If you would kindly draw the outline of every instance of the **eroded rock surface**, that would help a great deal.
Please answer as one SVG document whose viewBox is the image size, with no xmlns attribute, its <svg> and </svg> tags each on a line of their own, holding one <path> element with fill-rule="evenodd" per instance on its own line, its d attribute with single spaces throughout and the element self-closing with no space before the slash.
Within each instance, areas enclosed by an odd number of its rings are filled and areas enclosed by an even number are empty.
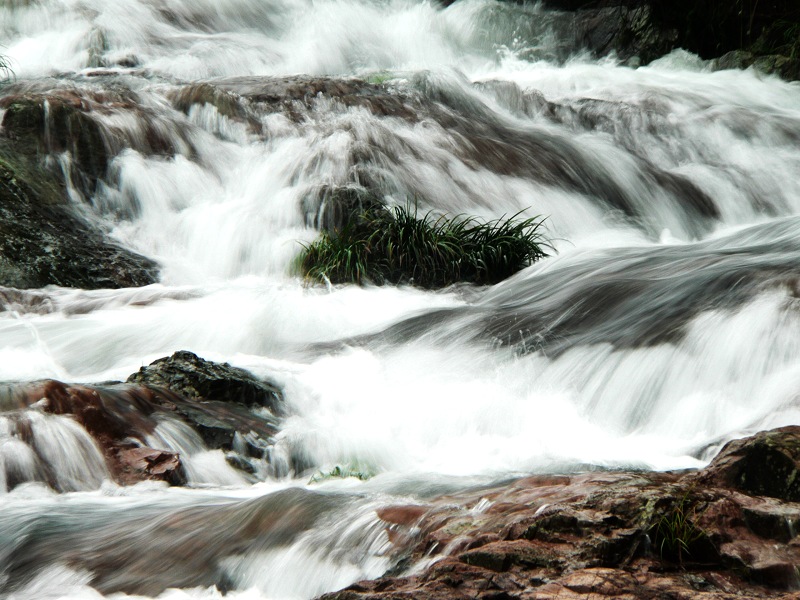
<svg viewBox="0 0 800 600">
<path fill-rule="evenodd" d="M 485 598 L 490 599 L 601 598 L 800 598 L 800 539 L 796 534 L 800 516 L 800 504 L 793 501 L 796 485 L 793 474 L 800 465 L 798 446 L 800 427 L 787 427 L 729 443 L 707 469 L 688 473 L 603 473 L 525 478 L 506 486 L 446 497 L 419 506 L 389 507 L 379 513 L 395 546 L 406 550 L 397 572 L 416 564 L 413 574 L 360 582 L 341 591 L 323 596 L 324 600 Z"/>
</svg>

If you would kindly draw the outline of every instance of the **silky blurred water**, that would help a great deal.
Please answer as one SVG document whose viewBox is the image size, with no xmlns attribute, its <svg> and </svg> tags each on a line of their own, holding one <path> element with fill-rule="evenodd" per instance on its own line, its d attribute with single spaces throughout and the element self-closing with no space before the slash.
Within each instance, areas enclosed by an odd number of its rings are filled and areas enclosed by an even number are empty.
<svg viewBox="0 0 800 600">
<path fill-rule="evenodd" d="M 272 454 L 309 469 L 251 484 L 178 424 L 162 422 L 152 441 L 187 455 L 191 487 L 176 490 L 149 483 L 121 489 L 106 480 L 101 459 L 76 423 L 27 409 L 67 493 L 53 493 L 11 424 L 19 412 L 0 413 L 0 590 L 10 598 L 221 598 L 224 580 L 228 599 L 308 598 L 384 572 L 396 559 L 374 509 L 529 473 L 602 468 L 678 469 L 702 466 L 725 441 L 757 430 L 797 422 L 800 381 L 800 217 L 800 86 L 750 71 L 712 71 L 704 61 L 681 50 L 639 69 L 590 58 L 577 47 L 567 52 L 540 6 L 464 0 L 447 7 L 411 0 L 41 0 L 0 5 L 0 33 L 16 79 L 13 91 L 122 92 L 135 98 L 137 111 L 98 111 L 92 116 L 124 146 L 91 196 L 73 188 L 73 199 L 120 242 L 160 262 L 161 283 L 138 290 L 41 290 L 45 304 L 8 306 L 0 315 L 0 378 L 11 382 L 48 378 L 87 383 L 123 379 L 153 360 L 182 349 L 248 369 L 283 386 L 287 408 Z M 313 201 L 320 189 L 370 184 L 391 204 L 415 199 L 424 210 L 492 218 L 518 213 L 545 216 L 555 255 L 491 289 L 459 287 L 433 293 L 406 287 L 309 286 L 293 270 L 303 244 L 316 239 Z M 242 99 L 251 125 L 203 103 L 178 111 L 173 98 L 194 81 L 207 81 L 236 96 L 266 77 L 301 75 L 365 78 L 418 113 L 406 119 L 323 97 L 307 98 L 297 117 Z M 308 480 L 337 466 L 373 475 L 372 479 Z M 170 155 L 145 152 L 148 126 L 173 143 Z M 165 538 L 161 526 L 178 523 L 179 536 Z"/>
</svg>

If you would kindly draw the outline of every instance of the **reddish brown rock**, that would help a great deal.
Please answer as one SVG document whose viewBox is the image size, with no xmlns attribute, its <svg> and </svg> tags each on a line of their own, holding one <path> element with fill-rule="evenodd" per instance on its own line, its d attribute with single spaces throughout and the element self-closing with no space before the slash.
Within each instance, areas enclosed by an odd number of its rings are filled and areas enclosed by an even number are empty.
<svg viewBox="0 0 800 600">
<path fill-rule="evenodd" d="M 667 599 L 800 598 L 800 503 L 792 502 L 800 453 L 800 427 L 789 427 L 731 442 L 705 470 L 689 473 L 590 473 L 565 477 L 530 477 L 502 487 L 442 497 L 408 513 L 408 506 L 381 510 L 398 554 L 417 567 L 413 575 L 361 582 L 339 592 L 322 596 L 326 600 L 369 600 L 405 598 L 440 600 L 455 598 L 505 599 Z"/>
<path fill-rule="evenodd" d="M 378 515 L 380 519 L 387 523 L 408 526 L 413 524 L 428 512 L 428 507 L 413 505 L 407 506 L 395 506 L 383 508 L 378 510 Z"/>
<path fill-rule="evenodd" d="M 180 485 L 186 482 L 179 455 L 171 452 L 144 447 L 134 447 L 136 448 L 121 449 L 118 453 L 118 460 L 119 466 L 117 478 L 122 484 L 129 484 L 144 480 L 158 480 L 165 481 L 173 485 Z"/>
</svg>

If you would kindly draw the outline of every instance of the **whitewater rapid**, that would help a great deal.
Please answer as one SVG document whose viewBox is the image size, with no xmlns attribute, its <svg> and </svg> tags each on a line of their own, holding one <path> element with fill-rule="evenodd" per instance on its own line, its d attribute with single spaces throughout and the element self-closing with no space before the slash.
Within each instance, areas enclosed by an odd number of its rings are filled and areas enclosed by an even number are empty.
<svg viewBox="0 0 800 600">
<path fill-rule="evenodd" d="M 236 600 L 308 598 L 387 571 L 396 559 L 374 509 L 525 474 L 601 468 L 681 469 L 703 466 L 727 439 L 798 421 L 800 379 L 800 86 L 751 71 L 716 71 L 697 57 L 679 50 L 639 70 L 563 47 L 541 6 L 466 0 L 448 6 L 410 0 L 45 0 L 1 5 L 0 32 L 19 92 L 69 88 L 91 93 L 112 90 L 136 98 L 137 114 L 110 111 L 94 117 L 126 143 L 91 196 L 71 188 L 72 200 L 117 240 L 161 265 L 161 283 L 139 289 L 86 291 L 50 288 L 39 291 L 44 302 L 6 305 L 0 315 L 0 380 L 25 382 L 46 378 L 85 383 L 122 380 L 145 364 L 182 349 L 247 369 L 283 387 L 288 411 L 275 442 L 274 456 L 301 457 L 310 468 L 250 485 L 221 460 L 175 435 L 161 440 L 194 457 L 193 488 L 169 489 L 150 483 L 122 489 L 100 477 L 60 495 L 35 482 L 0 491 L 0 588 L 11 598 L 221 598 L 223 593 L 198 573 L 214 568 Z M 303 244 L 315 240 L 318 191 L 338 186 L 373 186 L 388 203 L 419 202 L 427 210 L 492 218 L 518 213 L 546 216 L 555 254 L 494 288 L 457 287 L 434 293 L 406 287 L 310 286 L 293 269 Z M 243 96 L 263 78 L 300 76 L 362 77 L 419 111 L 411 117 L 387 116 L 321 96 L 306 99 L 298 118 L 244 103 L 257 128 L 203 103 L 178 111 L 173 99 L 198 80 Z M 172 142 L 174 153 L 160 156 L 137 149 L 146 123 Z M 337 465 L 370 474 L 373 478 L 309 482 Z M 20 461 L 23 451 L 0 423 L 0 459 Z M 152 553 L 153 586 L 135 583 L 138 557 Z M 158 524 L 185 523 L 170 554 Z M 237 536 L 249 518 L 265 525 L 263 536 L 243 542 Z M 298 516 L 272 528 L 269 517 L 294 506 Z M 77 452 L 64 460 L 82 473 L 91 454 Z M 107 552 L 108 566 L 84 557 Z"/>
</svg>

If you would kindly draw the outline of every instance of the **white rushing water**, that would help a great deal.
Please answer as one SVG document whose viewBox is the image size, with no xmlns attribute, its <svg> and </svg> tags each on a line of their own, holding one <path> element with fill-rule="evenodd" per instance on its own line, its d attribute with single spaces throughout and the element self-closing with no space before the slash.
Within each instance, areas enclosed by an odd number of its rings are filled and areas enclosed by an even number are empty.
<svg viewBox="0 0 800 600">
<path fill-rule="evenodd" d="M 138 290 L 45 290 L 47 311 L 13 306 L 0 314 L 0 379 L 11 381 L 47 379 L 88 383 L 124 378 L 152 360 L 182 349 L 248 369 L 283 386 L 288 410 L 273 450 L 275 457 L 301 456 L 310 469 L 253 485 L 176 424 L 162 423 L 151 441 L 187 455 L 191 489 L 169 489 L 150 483 L 122 489 L 104 480 L 103 457 L 76 423 L 28 409 L 36 438 L 46 439 L 53 460 L 43 467 L 0 413 L 0 591 L 7 581 L 9 598 L 222 598 L 222 592 L 195 574 L 215 567 L 236 600 L 307 598 L 386 571 L 393 559 L 375 507 L 532 472 L 561 472 L 594 466 L 664 469 L 701 467 L 727 439 L 797 421 L 800 383 L 800 177 L 800 86 L 750 71 L 714 71 L 698 58 L 679 51 L 639 70 L 581 55 L 556 63 L 556 40 L 538 6 L 462 0 L 449 7 L 411 0 L 11 0 L 0 5 L 0 33 L 19 89 L 129 90 L 139 110 L 98 112 L 92 116 L 125 143 L 91 198 L 74 188 L 72 198 L 125 245 L 160 262 L 162 283 Z M 400 287 L 311 286 L 292 268 L 303 244 L 315 239 L 313 199 L 322 188 L 376 184 L 388 204 L 415 198 L 427 210 L 492 218 L 519 212 L 545 216 L 557 254 L 492 289 L 457 288 L 436 292 Z M 173 100 L 189 83 L 204 80 L 238 94 L 259 78 L 298 75 L 364 77 L 380 83 L 418 113 L 407 119 L 316 96 L 295 119 L 252 103 L 245 106 L 257 126 L 200 102 L 181 112 Z M 249 542 L 237 542 L 237 531 L 253 515 L 284 510 L 287 497 L 300 513 Z M 163 573 L 154 565 L 153 588 L 129 584 L 138 555 L 174 543 Z M 75 555 L 107 551 L 120 572 L 99 577 Z M 338 465 L 376 476 L 308 484 L 312 474 Z M 172 142 L 169 155 L 142 151 L 149 127 Z M 69 493 L 56 494 L 44 485 L 46 468 L 55 469 Z M 185 523 L 176 539 L 161 540 L 159 523 Z M 29 578 L 17 572 L 23 555 L 30 558 Z M 196 536 L 195 545 L 177 546 L 182 536 Z M 174 558 L 189 547 L 198 559 Z M 31 482 L 13 488 L 9 477 Z"/>
</svg>

